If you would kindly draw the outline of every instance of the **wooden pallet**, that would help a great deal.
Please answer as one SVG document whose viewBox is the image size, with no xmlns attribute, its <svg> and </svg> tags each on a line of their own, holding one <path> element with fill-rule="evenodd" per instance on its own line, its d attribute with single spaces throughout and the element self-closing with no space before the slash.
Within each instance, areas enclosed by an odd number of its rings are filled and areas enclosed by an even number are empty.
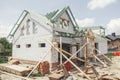
<svg viewBox="0 0 120 80">
<path fill-rule="evenodd" d="M 17 65 L 4 64 L 0 64 L 0 70 L 4 71 L 15 74 L 21 76 L 27 75 L 31 70 L 31 69 Z"/>
</svg>

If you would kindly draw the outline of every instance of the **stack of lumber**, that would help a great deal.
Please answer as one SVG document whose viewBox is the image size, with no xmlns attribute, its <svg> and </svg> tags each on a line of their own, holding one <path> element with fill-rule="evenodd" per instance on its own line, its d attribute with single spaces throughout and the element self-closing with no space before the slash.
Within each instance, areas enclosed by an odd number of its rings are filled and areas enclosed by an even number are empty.
<svg viewBox="0 0 120 80">
<path fill-rule="evenodd" d="M 4 64 L 0 64 L 0 70 L 4 71 L 15 74 L 21 76 L 27 75 L 31 70 L 31 69 L 17 65 Z"/>
</svg>

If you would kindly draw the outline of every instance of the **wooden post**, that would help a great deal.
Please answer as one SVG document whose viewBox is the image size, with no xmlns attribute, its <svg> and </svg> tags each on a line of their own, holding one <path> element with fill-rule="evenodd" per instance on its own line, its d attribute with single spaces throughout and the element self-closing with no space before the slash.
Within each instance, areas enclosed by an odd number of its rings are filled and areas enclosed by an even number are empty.
<svg viewBox="0 0 120 80">
<path fill-rule="evenodd" d="M 92 46 L 91 44 L 92 50 L 92 54 L 97 55 L 95 52 L 95 39 L 93 38 L 91 38 L 92 42 Z M 94 57 L 94 62 L 96 62 L 96 59 Z"/>
<path fill-rule="evenodd" d="M 85 61 L 84 67 L 86 70 L 87 66 L 87 62 L 88 52 L 88 44 L 85 46 L 85 51 L 84 55 Z M 88 43 L 88 38 L 86 36 L 85 39 L 85 43 Z"/>
<path fill-rule="evenodd" d="M 49 42 L 51 46 L 53 46 L 55 50 L 59 52 L 61 54 L 62 54 L 63 57 L 67 59 L 67 61 L 68 61 L 79 71 L 89 80 L 93 80 L 85 73 L 76 65 L 68 58 L 57 48 L 55 47 L 54 46 L 50 41 L 47 42 Z"/>
<path fill-rule="evenodd" d="M 62 49 L 62 37 L 60 37 L 60 52 Z M 60 64 L 62 64 L 62 54 L 60 54 Z"/>
</svg>

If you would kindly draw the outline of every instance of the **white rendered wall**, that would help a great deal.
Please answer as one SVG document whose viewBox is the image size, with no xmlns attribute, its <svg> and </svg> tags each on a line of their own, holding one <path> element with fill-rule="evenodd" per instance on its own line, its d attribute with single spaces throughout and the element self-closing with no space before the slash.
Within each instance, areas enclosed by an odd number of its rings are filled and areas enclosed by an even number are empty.
<svg viewBox="0 0 120 80">
<path fill-rule="evenodd" d="M 101 53 L 106 54 L 104 53 L 108 53 L 108 51 L 107 46 L 108 48 L 107 44 L 107 40 L 98 38 L 94 41 L 97 43 L 98 43 L 98 49 Z"/>
<path fill-rule="evenodd" d="M 57 19 L 55 27 L 56 26 L 54 29 L 54 30 L 62 32 L 74 34 L 73 27 L 73 25 L 71 21 L 70 20 L 70 19 L 66 12 L 61 15 L 62 16 L 58 19 Z M 62 18 L 63 18 L 70 21 L 69 23 L 69 27 L 66 29 L 67 28 L 62 28 L 60 27 L 60 23 L 61 19 L 60 18 Z"/>
<path fill-rule="evenodd" d="M 24 20 L 18 29 L 14 36 L 13 43 L 13 52 L 12 57 L 15 58 L 27 60 L 39 61 L 43 59 L 43 57 L 45 61 L 46 60 L 50 62 L 51 60 L 51 47 L 47 41 L 46 42 L 46 38 L 48 40 L 52 40 L 52 31 L 51 27 L 47 25 L 43 25 L 43 23 L 41 26 L 41 22 L 39 26 L 38 25 L 38 30 L 36 34 L 34 34 L 33 35 L 32 30 L 34 28 L 30 27 L 30 33 L 28 36 L 26 33 L 26 29 L 25 27 L 24 34 L 26 35 L 20 36 L 20 30 L 23 25 L 26 26 L 26 20 L 31 17 L 28 15 Z M 39 47 L 38 44 L 40 43 L 45 43 L 46 45 L 46 47 Z M 30 48 L 26 48 L 26 44 L 31 44 L 31 47 Z M 16 48 L 16 45 L 20 45 L 20 48 Z"/>
</svg>

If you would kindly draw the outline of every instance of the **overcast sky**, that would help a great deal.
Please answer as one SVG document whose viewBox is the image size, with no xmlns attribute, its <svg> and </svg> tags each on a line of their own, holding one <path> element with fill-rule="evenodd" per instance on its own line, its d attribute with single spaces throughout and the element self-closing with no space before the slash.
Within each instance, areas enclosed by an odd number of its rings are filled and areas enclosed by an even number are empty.
<svg viewBox="0 0 120 80">
<path fill-rule="evenodd" d="M 120 0 L 0 0 L 0 37 L 7 36 L 10 31 L 10 30 L 14 25 L 19 17 L 23 10 L 30 10 L 38 13 L 45 14 L 54 10 L 64 8 L 66 6 L 70 6 L 71 9 L 78 23 L 81 27 L 88 26 L 98 26 L 100 25 L 106 28 L 107 34 L 109 33 L 116 32 L 118 34 L 120 34 Z"/>
</svg>

